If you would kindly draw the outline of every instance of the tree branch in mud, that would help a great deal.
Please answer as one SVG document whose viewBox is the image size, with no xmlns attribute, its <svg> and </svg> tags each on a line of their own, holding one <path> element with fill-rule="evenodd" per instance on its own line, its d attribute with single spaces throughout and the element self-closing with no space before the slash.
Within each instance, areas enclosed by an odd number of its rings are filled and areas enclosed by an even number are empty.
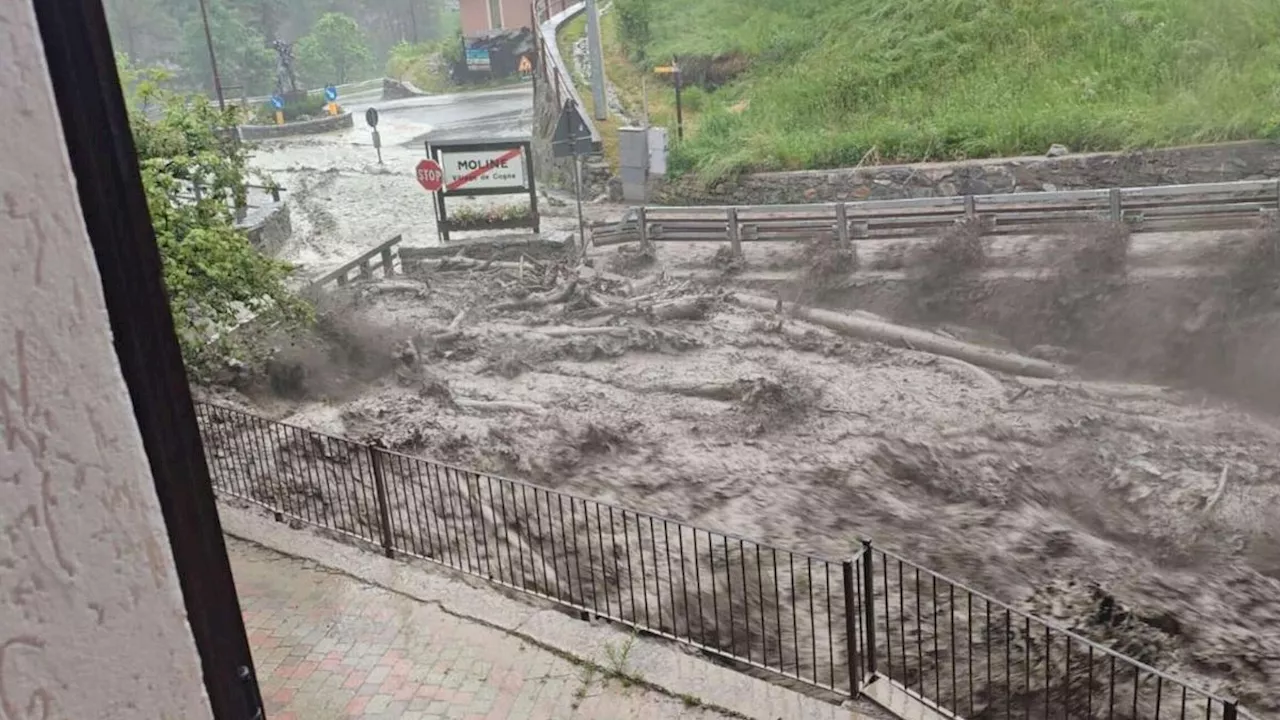
<svg viewBox="0 0 1280 720">
<path fill-rule="evenodd" d="M 570 281 L 561 288 L 544 294 L 534 295 L 524 299 L 499 303 L 489 306 L 488 310 L 495 312 L 529 309 L 566 302 L 573 294 L 577 287 L 577 279 Z"/>
<path fill-rule="evenodd" d="M 508 412 L 520 412 L 528 414 L 540 415 L 545 413 L 545 408 L 535 404 L 512 401 L 484 401 L 464 399 L 455 397 L 453 401 L 458 408 L 483 411 Z"/>
<path fill-rule="evenodd" d="M 962 360 L 977 366 L 1017 375 L 1051 378 L 1065 375 L 1069 369 L 1063 366 L 1019 355 L 961 342 L 919 329 L 783 302 L 785 310 L 797 318 L 823 326 L 843 334 Z M 736 299 L 742 305 L 765 313 L 776 312 L 778 300 L 739 294 Z"/>
</svg>

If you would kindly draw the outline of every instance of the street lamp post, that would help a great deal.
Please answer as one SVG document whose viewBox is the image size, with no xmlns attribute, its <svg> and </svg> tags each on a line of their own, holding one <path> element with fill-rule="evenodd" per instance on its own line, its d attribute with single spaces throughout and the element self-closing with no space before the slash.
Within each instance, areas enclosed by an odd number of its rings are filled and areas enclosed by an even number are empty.
<svg viewBox="0 0 1280 720">
<path fill-rule="evenodd" d="M 220 111 L 225 112 L 225 100 L 217 64 L 208 18 L 206 4 L 205 0 L 199 0 L 200 9 L 202 15 L 203 27 L 209 53 L 213 78 L 215 92 L 218 102 Z"/>
</svg>

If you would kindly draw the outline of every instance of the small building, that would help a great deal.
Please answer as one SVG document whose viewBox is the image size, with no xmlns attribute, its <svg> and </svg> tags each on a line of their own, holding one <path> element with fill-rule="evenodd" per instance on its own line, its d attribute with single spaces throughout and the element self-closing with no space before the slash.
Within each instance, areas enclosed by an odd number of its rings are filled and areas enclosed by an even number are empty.
<svg viewBox="0 0 1280 720">
<path fill-rule="evenodd" d="M 463 57 L 450 71 L 454 81 L 461 83 L 476 83 L 515 76 L 519 73 L 522 57 L 533 61 L 533 6 L 530 0 L 458 0 L 462 31 Z"/>
<path fill-rule="evenodd" d="M 464 38 L 468 38 L 490 34 L 494 30 L 532 28 L 532 3 L 528 0 L 459 0 L 459 7 L 461 28 Z"/>
</svg>

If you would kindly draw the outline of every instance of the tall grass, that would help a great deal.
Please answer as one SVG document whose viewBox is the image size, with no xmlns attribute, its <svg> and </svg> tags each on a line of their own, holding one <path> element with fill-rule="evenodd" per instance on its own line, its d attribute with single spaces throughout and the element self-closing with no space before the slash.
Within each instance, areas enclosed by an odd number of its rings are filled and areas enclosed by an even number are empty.
<svg viewBox="0 0 1280 720">
<path fill-rule="evenodd" d="M 650 0 L 655 6 L 649 57 L 746 54 L 752 67 L 730 85 L 707 95 L 698 132 L 674 151 L 671 164 L 678 171 L 695 170 L 711 178 L 746 169 L 788 169 L 850 165 L 872 152 L 884 161 L 933 160 L 1044 152 L 1054 142 L 1079 150 L 1101 150 L 1280 136 L 1280 3 L 1275 0 L 723 0 Z"/>
</svg>

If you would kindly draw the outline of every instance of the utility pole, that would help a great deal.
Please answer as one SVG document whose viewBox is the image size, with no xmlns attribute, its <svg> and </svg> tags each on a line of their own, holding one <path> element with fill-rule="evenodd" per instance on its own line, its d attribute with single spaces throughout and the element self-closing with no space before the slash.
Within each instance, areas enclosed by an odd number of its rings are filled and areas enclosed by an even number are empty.
<svg viewBox="0 0 1280 720">
<path fill-rule="evenodd" d="M 206 4 L 206 0 L 199 0 L 204 32 L 209 53 L 215 93 L 218 101 L 220 111 L 225 112 L 226 108 L 224 95 L 218 69 L 208 18 Z"/>
<path fill-rule="evenodd" d="M 599 13 L 596 0 L 586 0 L 588 45 L 592 74 L 591 81 L 593 97 L 594 116 L 597 121 L 603 121 L 607 119 L 607 106 Z"/>
</svg>

